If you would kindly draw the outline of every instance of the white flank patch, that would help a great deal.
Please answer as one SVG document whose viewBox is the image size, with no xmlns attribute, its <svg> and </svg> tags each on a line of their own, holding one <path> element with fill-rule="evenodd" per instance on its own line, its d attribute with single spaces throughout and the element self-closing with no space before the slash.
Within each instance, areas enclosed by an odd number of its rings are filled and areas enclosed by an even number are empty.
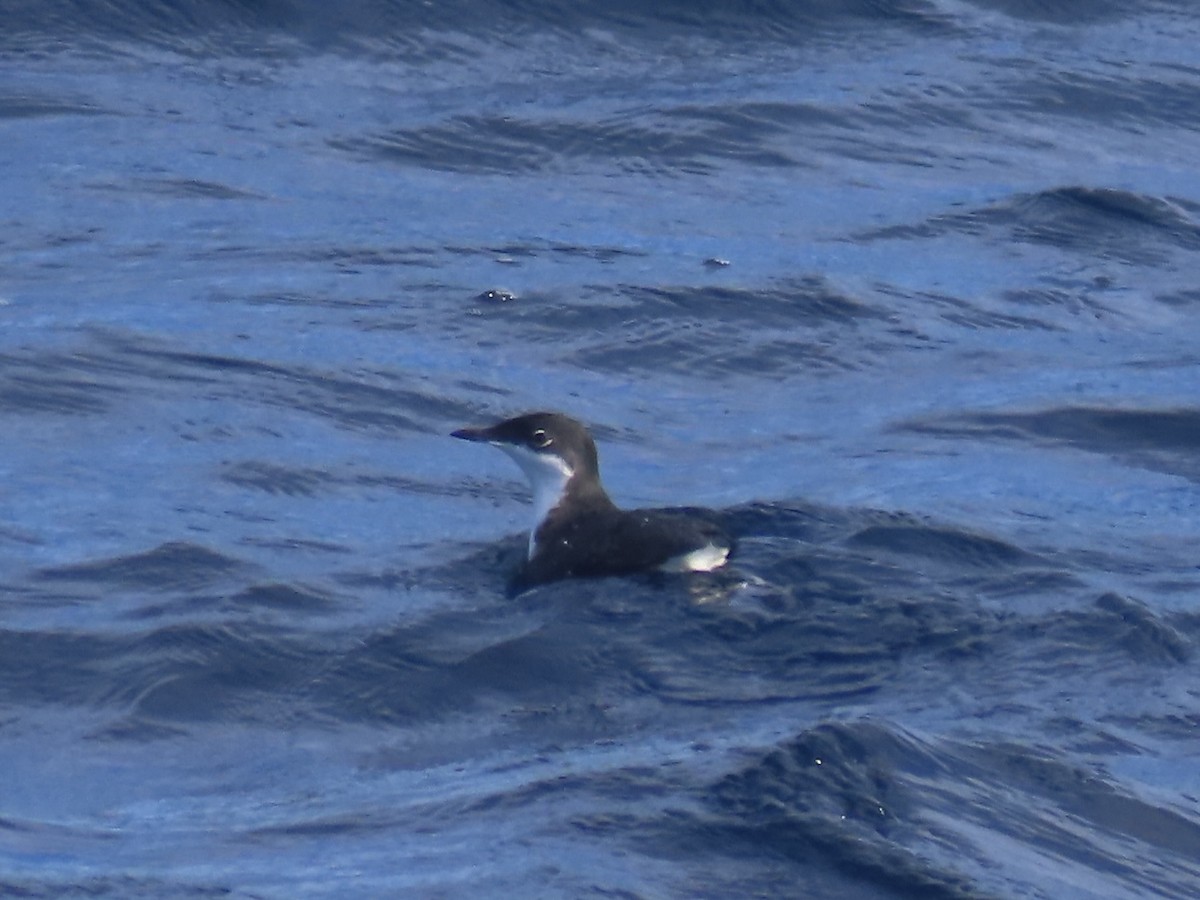
<svg viewBox="0 0 1200 900">
<path fill-rule="evenodd" d="M 525 474 L 530 483 L 533 497 L 534 523 L 529 536 L 528 558 L 532 559 L 536 551 L 535 534 L 546 517 L 560 502 L 568 482 L 574 473 L 562 458 L 552 454 L 540 454 L 521 446 L 494 441 L 493 446 L 502 450 L 513 459 Z"/>
<path fill-rule="evenodd" d="M 668 560 L 659 567 L 660 571 L 669 572 L 706 572 L 711 571 L 725 564 L 729 555 L 729 548 L 710 543 L 705 546 Z"/>
</svg>

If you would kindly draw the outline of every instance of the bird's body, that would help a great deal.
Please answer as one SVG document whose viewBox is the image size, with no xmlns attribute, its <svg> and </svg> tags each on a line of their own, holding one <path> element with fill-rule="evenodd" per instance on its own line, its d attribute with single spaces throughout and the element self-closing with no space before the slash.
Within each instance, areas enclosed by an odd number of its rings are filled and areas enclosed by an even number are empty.
<svg viewBox="0 0 1200 900">
<path fill-rule="evenodd" d="M 535 520 L 530 535 L 527 558 L 514 580 L 519 588 L 572 577 L 597 577 L 655 571 L 709 571 L 724 565 L 733 549 L 733 540 L 697 510 L 621 510 L 611 501 L 601 484 L 595 445 L 585 427 L 569 417 L 554 413 L 532 413 L 483 428 L 466 428 L 452 433 L 455 437 L 492 444 L 510 455 L 527 475 L 532 487 Z"/>
</svg>

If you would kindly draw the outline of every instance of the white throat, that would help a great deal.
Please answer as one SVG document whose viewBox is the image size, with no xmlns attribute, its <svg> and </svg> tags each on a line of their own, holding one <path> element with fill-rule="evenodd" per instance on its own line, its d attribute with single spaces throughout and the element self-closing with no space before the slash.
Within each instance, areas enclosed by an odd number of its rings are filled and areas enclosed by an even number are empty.
<svg viewBox="0 0 1200 900">
<path fill-rule="evenodd" d="M 529 535 L 528 558 L 532 559 L 536 551 L 536 534 L 543 521 L 562 499 L 567 485 L 574 472 L 561 457 L 553 454 L 540 454 L 521 446 L 497 442 L 493 444 L 512 458 L 525 474 L 530 482 L 533 498 L 534 522 Z"/>
</svg>

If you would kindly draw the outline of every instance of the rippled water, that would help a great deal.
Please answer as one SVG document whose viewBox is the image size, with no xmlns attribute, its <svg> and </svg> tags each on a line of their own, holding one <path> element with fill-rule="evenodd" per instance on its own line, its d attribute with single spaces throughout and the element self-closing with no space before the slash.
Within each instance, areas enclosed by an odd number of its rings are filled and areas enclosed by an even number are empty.
<svg viewBox="0 0 1200 900">
<path fill-rule="evenodd" d="M 1200 17 L 1188 4 L 1028 3 L 679 4 L 405 3 L 25 3 L 0 3 L 0 712 L 0 893 L 30 896 L 1182 897 L 1200 894 L 1198 460 Z M 510 599 L 503 592 L 529 513 L 520 475 L 498 454 L 448 439 L 451 429 L 535 408 L 561 409 L 593 425 L 609 490 L 622 505 L 710 505 L 741 541 L 733 567 L 713 576 L 559 583 Z"/>
</svg>

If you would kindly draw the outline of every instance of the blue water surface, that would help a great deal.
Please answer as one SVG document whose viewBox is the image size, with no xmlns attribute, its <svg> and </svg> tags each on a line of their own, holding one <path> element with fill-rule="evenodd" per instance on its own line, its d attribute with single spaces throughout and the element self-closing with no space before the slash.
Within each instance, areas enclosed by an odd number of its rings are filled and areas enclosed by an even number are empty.
<svg viewBox="0 0 1200 900">
<path fill-rule="evenodd" d="M 1200 148 L 1200 16 L 1186 3 L 935 2 L 604 4 L 460 2 L 0 2 L 0 883 L 18 896 L 1195 897 L 1200 891 L 1198 596 Z M 529 514 L 525 484 L 501 455 L 448 438 L 451 429 L 534 409 L 561 409 L 593 427 L 610 493 L 624 506 L 708 505 L 740 539 L 733 565 L 715 576 L 566 582 L 506 597 Z"/>
</svg>

